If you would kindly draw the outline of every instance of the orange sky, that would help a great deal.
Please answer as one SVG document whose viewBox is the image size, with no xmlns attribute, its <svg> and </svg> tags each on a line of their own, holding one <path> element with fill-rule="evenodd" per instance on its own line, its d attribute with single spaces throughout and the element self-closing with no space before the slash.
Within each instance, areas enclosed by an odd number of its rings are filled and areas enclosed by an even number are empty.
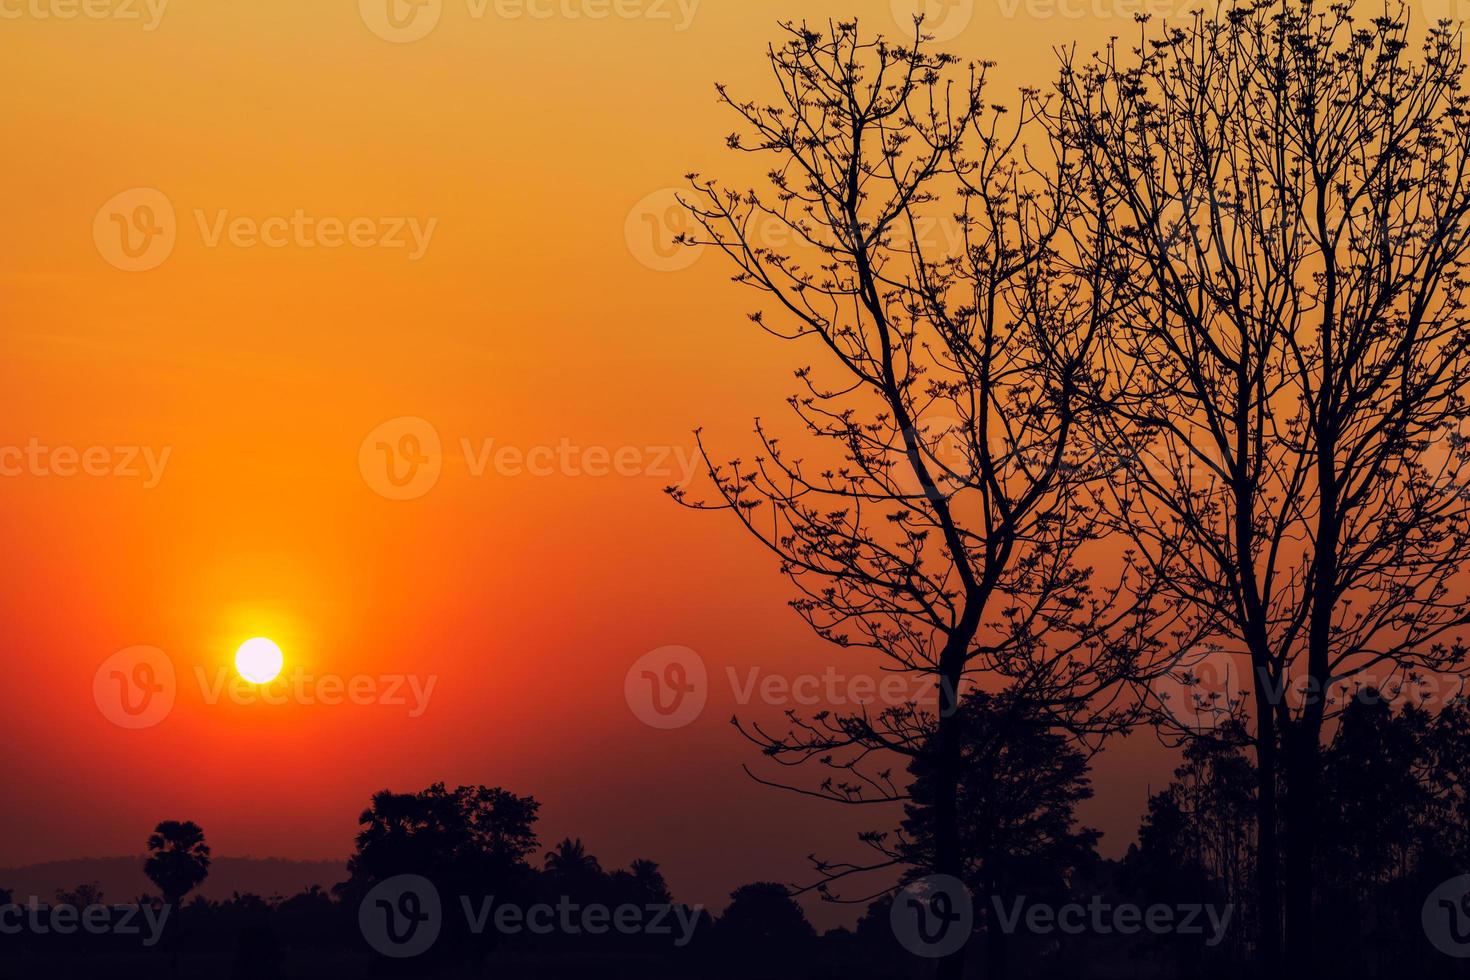
<svg viewBox="0 0 1470 980">
<path fill-rule="evenodd" d="M 739 768 L 756 757 L 726 723 L 735 706 L 722 683 L 695 724 L 667 733 L 642 725 L 623 701 L 624 672 L 645 652 L 673 643 L 695 649 L 712 669 L 819 670 L 829 654 L 783 605 L 789 590 L 770 559 L 730 521 L 681 511 L 660 494 L 667 472 L 596 476 L 599 446 L 653 471 L 700 424 L 731 454 L 748 448 L 750 417 L 780 418 L 796 357 L 744 321 L 750 303 L 714 254 L 681 271 L 656 270 L 643 203 L 689 172 L 736 173 L 713 81 L 758 98 L 767 92 L 761 50 L 796 5 L 770 0 L 520 0 L 444 0 L 432 32 L 402 44 L 375 35 L 355 0 L 173 0 L 150 30 L 144 0 L 91 0 L 80 17 L 81 0 L 0 0 L 0 105 L 7 134 L 0 179 L 0 447 L 147 447 L 162 476 L 20 474 L 0 476 L 6 546 L 0 581 L 6 677 L 0 698 L 13 751 L 0 754 L 0 866 L 76 855 L 136 853 L 159 818 L 199 821 L 218 854 L 330 858 L 348 853 L 357 813 L 374 789 L 417 789 L 433 781 L 498 784 L 543 800 L 545 837 L 576 832 L 609 864 L 647 855 L 663 862 L 680 897 L 710 903 L 750 877 L 797 878 L 808 851 L 846 845 L 844 814 L 752 785 Z M 1132 31 L 1133 0 L 955 0 L 953 51 L 1000 60 L 1000 86 L 1046 82 L 1055 44 Z M 195 678 L 224 668 L 239 641 L 263 633 L 283 645 L 289 665 L 319 674 L 436 677 L 431 703 L 418 718 L 393 705 L 206 704 Z M 178 702 L 161 724 L 135 732 L 113 725 L 93 703 L 93 673 L 112 653 L 141 643 L 165 650 L 180 673 Z M 368 432 L 400 416 L 426 419 L 445 447 L 439 480 L 415 500 L 385 500 L 358 465 Z M 1103 759 L 1091 818 L 1117 852 L 1135 829 L 1147 786 L 1165 782 L 1169 757 L 1143 735 Z M 110 199 L 158 204 L 154 188 L 173 212 L 174 249 L 144 272 L 108 243 Z M 486 440 L 513 450 L 566 446 L 578 463 L 552 474 L 474 471 Z M 874 29 L 896 30 L 891 0 L 802 3 L 810 19 L 857 14 Z M 425 247 L 320 247 L 356 219 L 364 242 L 412 220 Z M 250 245 L 252 224 L 261 225 L 281 246 Z"/>
</svg>

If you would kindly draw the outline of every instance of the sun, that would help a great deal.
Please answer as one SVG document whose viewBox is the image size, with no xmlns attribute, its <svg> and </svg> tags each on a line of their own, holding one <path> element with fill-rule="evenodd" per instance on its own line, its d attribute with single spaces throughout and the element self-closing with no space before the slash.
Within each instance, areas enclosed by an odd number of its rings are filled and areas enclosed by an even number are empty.
<svg viewBox="0 0 1470 980">
<path fill-rule="evenodd" d="M 279 646 L 270 639 L 259 637 L 248 640 L 241 644 L 235 655 L 235 665 L 238 672 L 245 680 L 255 684 L 265 684 L 275 679 L 281 672 L 284 661 L 283 654 Z"/>
</svg>

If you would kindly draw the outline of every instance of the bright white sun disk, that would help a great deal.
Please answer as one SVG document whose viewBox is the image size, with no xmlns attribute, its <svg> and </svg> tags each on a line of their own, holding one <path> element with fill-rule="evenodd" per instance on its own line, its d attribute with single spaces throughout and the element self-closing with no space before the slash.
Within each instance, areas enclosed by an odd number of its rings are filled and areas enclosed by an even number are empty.
<svg viewBox="0 0 1470 980">
<path fill-rule="evenodd" d="M 238 649 L 235 656 L 235 665 L 238 672 L 245 680 L 255 684 L 265 684 L 275 679 L 283 669 L 284 658 L 280 647 L 269 639 L 259 637 L 246 640 Z"/>
</svg>

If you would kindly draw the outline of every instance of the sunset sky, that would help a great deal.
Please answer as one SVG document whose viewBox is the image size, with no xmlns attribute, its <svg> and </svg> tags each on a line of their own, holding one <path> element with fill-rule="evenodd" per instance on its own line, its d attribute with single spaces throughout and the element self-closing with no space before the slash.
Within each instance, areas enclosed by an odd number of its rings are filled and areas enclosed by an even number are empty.
<svg viewBox="0 0 1470 980">
<path fill-rule="evenodd" d="M 728 723 L 731 716 L 778 718 L 780 707 L 738 704 L 726 669 L 793 677 L 837 662 L 846 674 L 874 676 L 874 660 L 835 658 L 784 605 L 791 591 L 773 561 L 729 519 L 680 510 L 660 490 L 687 477 L 695 425 L 726 455 L 751 454 L 753 416 L 786 426 L 783 401 L 805 356 L 757 332 L 745 318 L 755 300 L 732 283 L 721 256 L 669 253 L 672 193 L 688 171 L 748 178 L 751 164 L 723 146 L 735 123 L 715 102 L 714 81 L 754 99 L 771 94 L 762 54 L 782 18 L 857 17 L 871 31 L 905 31 L 912 0 L 575 0 L 435 0 L 417 16 L 438 19 L 423 37 L 408 41 L 370 0 L 172 1 L 156 20 L 144 0 L 0 0 L 0 101 L 7 134 L 0 179 L 0 436 L 5 547 L 0 594 L 6 672 L 0 702 L 12 750 L 0 753 L 0 866 L 81 856 L 135 854 L 160 818 L 196 820 L 219 854 L 343 859 L 370 794 L 438 782 L 500 785 L 543 801 L 542 840 L 578 834 L 607 867 L 645 856 L 661 861 L 678 898 L 717 905 L 749 879 L 804 880 L 806 853 L 859 856 L 856 815 L 754 785 L 740 770 L 760 757 Z M 1050 80 L 1055 46 L 1133 32 L 1137 0 L 959 0 L 931 5 L 956 54 L 998 60 L 996 93 Z M 242 641 L 261 635 L 281 644 L 289 673 L 434 684 L 421 713 L 408 704 L 238 703 L 209 693 Z M 1084 812 L 1114 856 L 1130 842 L 1149 789 L 1165 783 L 1173 757 L 1145 732 L 1113 747 L 1094 772 L 1098 796 Z M 693 649 L 711 672 L 709 704 L 692 724 L 671 732 L 644 725 L 625 701 L 624 677 L 637 659 L 666 645 Z M 140 644 L 164 650 L 178 675 L 176 703 L 160 723 L 134 731 L 112 723 L 93 698 L 99 664 Z M 400 493 L 372 464 L 379 447 L 428 433 L 443 446 L 436 480 Z M 118 237 L 132 218 L 173 235 L 172 252 L 126 255 Z"/>
</svg>

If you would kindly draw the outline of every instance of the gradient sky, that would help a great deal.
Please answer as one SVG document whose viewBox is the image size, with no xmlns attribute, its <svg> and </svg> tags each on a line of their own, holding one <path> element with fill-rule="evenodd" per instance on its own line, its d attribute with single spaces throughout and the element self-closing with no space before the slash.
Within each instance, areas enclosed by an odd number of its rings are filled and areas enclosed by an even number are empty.
<svg viewBox="0 0 1470 980">
<path fill-rule="evenodd" d="M 683 173 L 737 174 L 744 164 L 722 145 L 735 123 L 714 102 L 716 79 L 753 98 L 769 93 L 761 51 L 796 5 L 775 0 L 700 0 L 687 21 L 691 0 L 563 0 L 488 6 L 446 0 L 428 36 L 403 44 L 375 35 L 356 0 L 173 1 L 150 31 L 142 0 L 100 18 L 61 19 L 69 0 L 0 0 L 0 98 L 9 149 L 0 159 L 0 447 L 92 448 L 144 447 L 167 462 L 155 487 L 144 475 L 44 475 L 31 463 L 0 479 L 5 524 L 0 606 L 5 672 L 0 701 L 12 750 L 0 754 L 0 866 L 76 856 L 136 853 L 160 818 L 197 820 L 218 854 L 315 858 L 347 855 L 358 812 L 373 791 L 443 782 L 498 784 L 543 800 L 543 838 L 579 834 L 608 866 L 646 855 L 662 862 L 679 897 L 720 906 L 727 891 L 751 878 L 799 879 L 806 853 L 857 856 L 850 814 L 753 785 L 739 767 L 759 759 L 731 728 L 726 666 L 791 674 L 821 669 L 831 655 L 783 604 L 790 591 L 771 560 L 729 520 L 679 510 L 659 492 L 697 424 L 728 454 L 749 453 L 751 417 L 781 418 L 797 356 L 744 321 L 752 302 L 713 253 L 671 272 L 651 238 Z M 957 54 L 999 60 L 997 92 L 1049 79 L 1055 45 L 1133 32 L 1130 0 L 958 0 L 945 29 Z M 407 706 L 207 703 L 195 680 L 225 668 L 240 641 L 258 634 L 278 640 L 291 668 L 344 677 L 412 674 L 437 686 L 419 718 Z M 669 644 L 696 650 L 718 679 L 703 715 L 675 733 L 643 725 L 624 701 L 624 675 L 639 656 Z M 94 672 L 114 652 L 142 644 L 165 650 L 180 674 L 176 705 L 159 725 L 135 732 L 110 723 L 93 700 Z M 1171 756 L 1146 734 L 1114 747 L 1099 763 L 1089 818 L 1115 854 L 1131 839 L 1149 787 L 1166 782 Z M 426 419 L 444 446 L 438 482 L 415 500 L 387 500 L 359 463 L 362 442 L 382 422 L 403 417 Z M 249 246 L 220 220 L 372 218 L 373 236 L 408 218 L 433 231 L 420 257 L 410 248 Z M 110 199 L 140 187 L 159 191 L 176 214 L 174 250 L 153 269 L 135 272 L 107 241 Z M 595 453 L 551 475 L 475 470 L 472 446 L 626 449 L 638 474 L 598 476 Z M 903 0 L 801 3 L 809 19 L 857 15 L 872 30 L 896 31 Z"/>
</svg>

